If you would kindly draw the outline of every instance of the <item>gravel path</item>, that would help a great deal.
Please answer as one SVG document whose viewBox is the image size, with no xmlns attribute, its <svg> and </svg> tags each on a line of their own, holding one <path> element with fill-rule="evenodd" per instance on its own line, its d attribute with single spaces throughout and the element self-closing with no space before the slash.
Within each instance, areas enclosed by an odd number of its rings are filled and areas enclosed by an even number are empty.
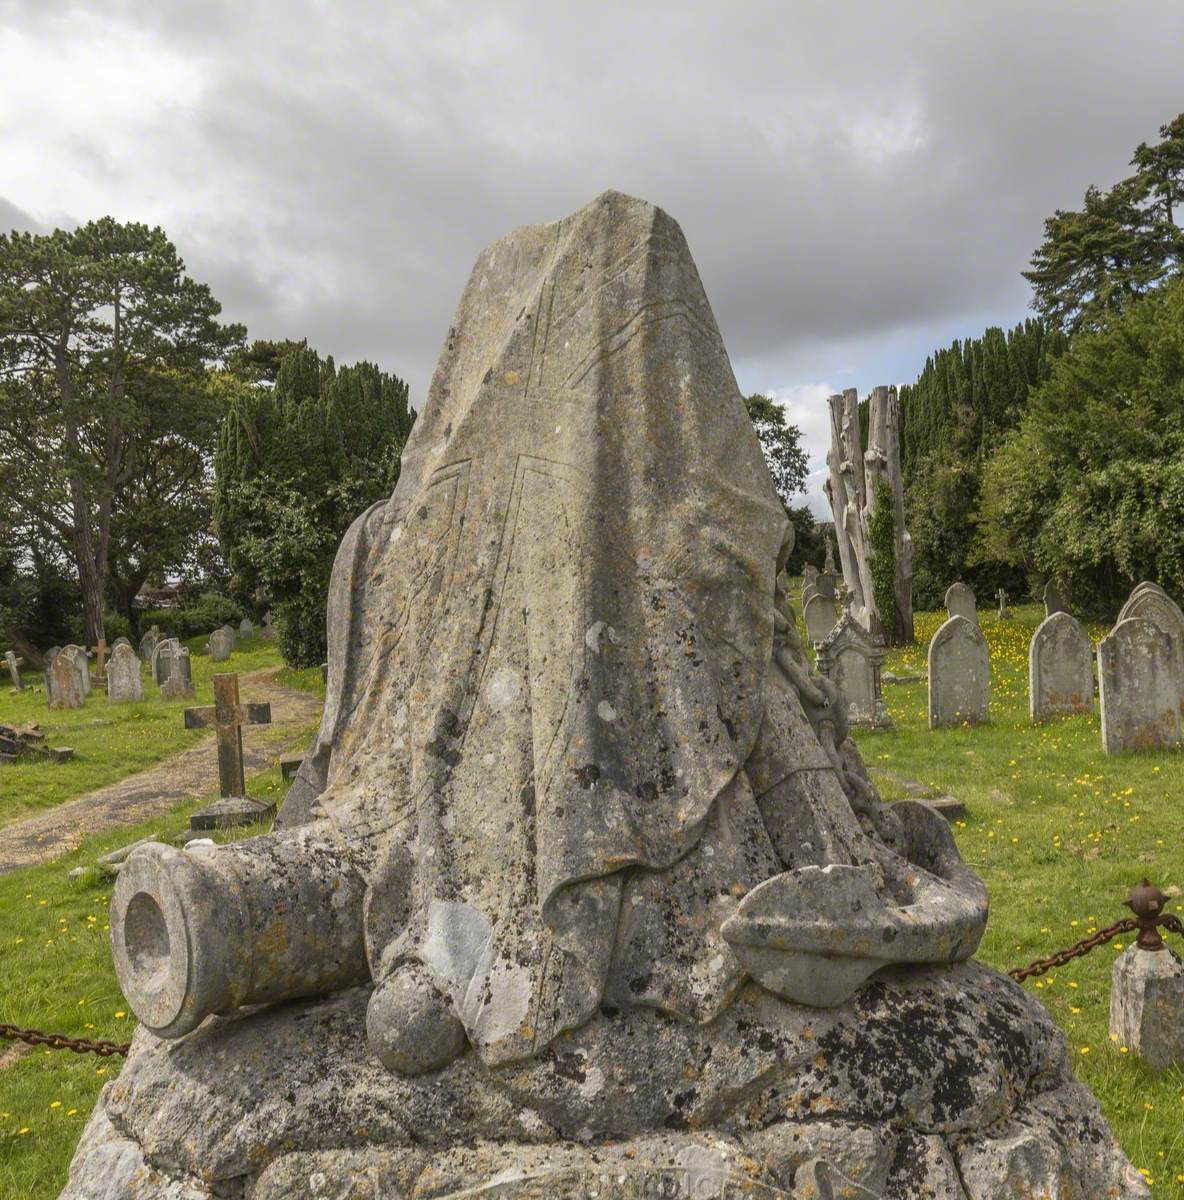
<svg viewBox="0 0 1184 1200">
<path fill-rule="evenodd" d="M 217 790 L 218 774 L 213 732 L 196 746 L 145 771 L 81 797 L 0 828 L 0 874 L 52 860 L 76 848 L 85 839 L 114 828 L 135 825 L 189 800 Z M 281 753 L 305 747 L 303 728 L 319 717 L 322 701 L 309 693 L 279 686 L 273 681 L 278 668 L 270 668 L 241 676 L 244 699 L 271 702 L 272 724 L 244 727 L 244 765 L 248 774 L 272 766 Z"/>
</svg>

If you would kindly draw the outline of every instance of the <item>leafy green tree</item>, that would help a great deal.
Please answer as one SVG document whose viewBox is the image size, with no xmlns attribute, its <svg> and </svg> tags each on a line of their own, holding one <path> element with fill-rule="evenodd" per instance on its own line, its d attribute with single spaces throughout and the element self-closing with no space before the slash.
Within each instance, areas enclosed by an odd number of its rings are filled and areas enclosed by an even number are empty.
<svg viewBox="0 0 1184 1200">
<path fill-rule="evenodd" d="M 1171 591 L 1184 591 L 1184 279 L 1175 279 L 1106 321 L 1098 330 L 1077 335 L 1068 353 L 1054 363 L 1050 378 L 1033 392 L 1027 414 L 985 469 L 978 537 L 985 553 L 1023 569 L 1034 579 L 1052 577 L 1068 588 L 1076 606 L 1110 614 L 1136 580 L 1149 577 Z"/>
<path fill-rule="evenodd" d="M 209 456 L 217 420 L 206 399 L 207 369 L 242 339 L 242 327 L 219 323 L 220 307 L 206 286 L 189 278 L 177 251 L 161 229 L 104 218 L 65 232 L 0 235 L 0 459 L 12 467 L 4 476 L 4 499 L 31 525 L 50 531 L 74 562 L 82 598 L 85 638 L 92 643 L 104 635 L 104 603 L 114 549 L 127 578 L 146 549 L 175 538 L 178 510 L 192 507 L 193 493 L 186 483 L 176 492 L 147 485 L 157 459 L 183 453 L 192 462 Z"/>
<path fill-rule="evenodd" d="M 353 519 L 374 501 L 390 494 L 398 477 L 399 457 L 414 419 L 405 382 L 367 362 L 338 370 L 330 357 L 323 360 L 303 343 L 255 343 L 222 380 L 228 400 L 216 457 L 215 523 L 232 576 L 232 591 L 257 613 L 269 602 L 274 612 L 281 650 L 289 664 L 305 666 L 322 662 L 326 650 L 325 608 L 333 559 L 341 539 Z"/>
<path fill-rule="evenodd" d="M 1144 197 L 1158 205 L 1161 218 L 1169 224 L 1174 224 L 1178 203 L 1184 195 L 1184 112 L 1159 129 L 1161 141 L 1151 146 L 1140 142 L 1130 163 L 1137 168 L 1135 178 L 1139 181 Z"/>
<path fill-rule="evenodd" d="M 902 419 L 902 470 L 905 482 L 906 524 L 914 543 L 914 600 L 920 607 L 939 605 L 949 583 L 961 578 L 981 594 L 990 594 L 1000 585 L 1014 591 L 1023 585 L 1023 575 L 1010 563 L 975 554 L 975 524 L 983 465 L 1026 410 L 1030 389 L 1049 377 L 1052 364 L 1068 347 L 1067 336 L 1031 318 L 1007 332 L 992 326 L 980 338 L 957 341 L 931 355 L 915 384 L 900 388 Z"/>
<path fill-rule="evenodd" d="M 784 408 L 767 396 L 757 393 L 744 398 L 745 405 L 755 430 L 779 496 L 788 510 L 791 498 L 803 492 L 808 472 L 808 456 L 801 446 L 801 430 L 787 420 Z"/>
<path fill-rule="evenodd" d="M 869 567 L 872 578 L 873 596 L 891 645 L 900 644 L 903 631 L 897 628 L 900 623 L 895 616 L 897 608 L 895 590 L 896 558 L 894 501 L 891 485 L 883 479 L 875 490 L 868 531 L 870 555 Z"/>
</svg>

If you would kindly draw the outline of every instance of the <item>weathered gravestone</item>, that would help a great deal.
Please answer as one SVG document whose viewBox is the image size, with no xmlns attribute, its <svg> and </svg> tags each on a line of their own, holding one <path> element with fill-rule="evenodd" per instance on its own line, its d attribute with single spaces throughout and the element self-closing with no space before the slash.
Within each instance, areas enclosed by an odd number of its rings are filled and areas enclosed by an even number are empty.
<svg viewBox="0 0 1184 1200">
<path fill-rule="evenodd" d="M 1043 593 L 1043 601 L 1047 618 L 1059 612 L 1069 612 L 1068 605 L 1056 583 L 1050 579 L 1044 586 Z"/>
<path fill-rule="evenodd" d="M 165 700 L 192 698 L 196 693 L 192 682 L 190 652 L 188 647 L 175 642 L 161 655 L 162 680 L 160 686 L 161 698 Z"/>
<path fill-rule="evenodd" d="M 998 612 L 998 619 L 1004 621 L 1012 619 L 1012 614 L 1008 606 L 1008 595 L 1005 589 L 999 588 L 997 592 Z"/>
<path fill-rule="evenodd" d="M 1184 613 L 1160 586 L 1151 582 L 1144 581 L 1135 587 L 1119 613 L 1116 624 L 1133 617 L 1149 619 L 1168 636 L 1171 644 L 1171 670 L 1178 687 L 1182 717 L 1184 717 Z"/>
<path fill-rule="evenodd" d="M 23 658 L 17 656 L 12 650 L 7 650 L 4 656 L 10 675 L 13 686 L 17 691 L 22 691 L 24 686 L 20 670 L 20 667 L 23 663 Z"/>
<path fill-rule="evenodd" d="M 84 702 L 83 675 L 79 671 L 73 656 L 63 652 L 55 656 L 47 674 L 47 693 L 48 707 L 52 709 L 70 709 L 83 707 Z"/>
<path fill-rule="evenodd" d="M 123 635 L 121 635 L 115 639 L 112 645 L 112 650 L 119 645 L 123 645 L 132 646 L 130 639 Z"/>
<path fill-rule="evenodd" d="M 78 645 L 70 644 L 62 648 L 61 655 L 71 660 L 79 674 L 82 693 L 84 699 L 92 691 L 92 683 L 89 666 L 90 652 Z"/>
<path fill-rule="evenodd" d="M 54 685 L 51 670 L 52 664 L 61 651 L 61 647 L 53 646 L 45 654 L 43 662 L 43 677 L 47 700 L 49 707 L 54 707 Z"/>
<path fill-rule="evenodd" d="M 915 801 L 882 806 L 852 741 L 837 689 L 809 669 L 779 567 L 792 539 L 681 230 L 654 206 L 610 192 L 560 224 L 518 230 L 483 252 L 454 320 L 432 386 L 403 452 L 397 490 L 351 525 L 337 554 L 327 602 L 331 674 L 322 725 L 270 834 L 193 853 L 155 844 L 132 851 L 115 882 L 109 926 L 120 987 L 142 1023 L 117 1081 L 102 1092 L 72 1165 L 65 1196 L 269 1200 L 319 1196 L 700 1197 L 747 1194 L 957 1196 L 959 1174 L 974 1181 L 974 1197 L 1048 1194 L 1086 1200 L 1145 1194 L 1087 1091 L 1073 1079 L 1059 1033 L 1037 1000 L 971 957 L 986 923 L 987 895 L 939 815 Z"/>
<path fill-rule="evenodd" d="M 246 795 L 241 729 L 243 724 L 265 724 L 271 721 L 270 703 L 240 704 L 237 674 L 219 674 L 214 677 L 215 705 L 201 708 L 185 709 L 185 728 L 216 727 L 220 798 L 218 802 L 193 814 L 189 826 L 197 831 L 254 823 L 275 816 L 275 807 Z"/>
<path fill-rule="evenodd" d="M 139 646 L 139 654 L 143 661 L 150 662 L 155 648 L 162 639 L 161 632 L 158 626 L 154 624 L 142 637 Z"/>
<path fill-rule="evenodd" d="M 883 729 L 893 728 L 893 723 L 883 702 L 881 675 L 885 654 L 884 643 L 863 630 L 850 612 L 845 612 L 831 630 L 815 647 L 818 672 L 838 686 L 847 704 L 848 723 L 855 726 Z"/>
<path fill-rule="evenodd" d="M 928 707 L 929 727 L 933 729 L 970 723 L 985 723 L 989 721 L 990 666 L 988 644 L 978 625 L 962 615 L 952 615 L 935 633 L 928 650 Z"/>
<path fill-rule="evenodd" d="M 239 636 L 245 638 L 253 637 L 255 633 L 255 629 L 253 624 L 248 618 L 244 617 L 240 623 L 238 629 Z"/>
<path fill-rule="evenodd" d="M 179 648 L 180 643 L 177 639 L 169 638 L 161 638 L 153 647 L 150 657 L 150 668 L 153 681 L 158 687 L 167 679 L 167 660 L 171 658 L 174 648 Z"/>
<path fill-rule="evenodd" d="M 1030 717 L 1033 722 L 1040 722 L 1055 717 L 1093 711 L 1094 678 L 1093 673 L 1093 648 L 1089 637 L 1076 619 L 1066 612 L 1058 611 L 1047 617 L 1037 628 L 1031 640 L 1029 650 L 1029 683 Z"/>
<path fill-rule="evenodd" d="M 815 644 L 822 642 L 830 633 L 838 620 L 838 609 L 834 600 L 821 595 L 816 595 L 805 604 L 803 614 L 809 640 Z"/>
<path fill-rule="evenodd" d="M 949 587 L 945 593 L 944 602 L 949 617 L 961 616 L 978 626 L 978 619 L 975 595 L 968 586 L 960 582 L 956 582 Z"/>
<path fill-rule="evenodd" d="M 812 563 L 806 563 L 803 568 L 802 576 L 804 588 L 816 580 L 820 572 L 817 566 Z"/>
<path fill-rule="evenodd" d="M 1181 740 L 1179 695 L 1171 637 L 1149 619 L 1134 617 L 1120 621 L 1098 645 L 1097 652 L 1102 741 L 1106 753 L 1178 747 Z"/>
<path fill-rule="evenodd" d="M 141 674 L 142 663 L 135 651 L 129 643 L 116 643 L 106 669 L 107 697 L 110 702 L 137 702 L 143 700 L 144 695 Z"/>
<path fill-rule="evenodd" d="M 218 628 L 210 635 L 208 646 L 209 654 L 212 661 L 221 662 L 228 660 L 235 645 L 233 633 L 224 628 Z"/>
</svg>

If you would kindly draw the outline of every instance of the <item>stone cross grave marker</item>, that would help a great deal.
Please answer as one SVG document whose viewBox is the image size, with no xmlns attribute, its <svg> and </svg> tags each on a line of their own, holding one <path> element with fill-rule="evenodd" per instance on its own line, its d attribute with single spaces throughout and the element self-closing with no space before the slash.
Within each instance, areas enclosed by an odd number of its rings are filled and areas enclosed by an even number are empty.
<svg viewBox="0 0 1184 1200">
<path fill-rule="evenodd" d="M 12 649 L 5 653 L 5 660 L 8 667 L 14 688 L 18 691 L 22 691 L 24 686 L 21 674 L 19 668 L 24 662 L 23 658 L 16 656 Z"/>
<path fill-rule="evenodd" d="M 1039 722 L 1059 716 L 1093 712 L 1093 650 L 1091 641 L 1078 621 L 1067 612 L 1059 611 L 1047 617 L 1036 630 L 1030 642 L 1029 659 L 1030 719 Z"/>
<path fill-rule="evenodd" d="M 130 643 L 116 643 L 106 670 L 107 696 L 109 702 L 134 702 L 143 700 L 143 685 L 141 675 L 142 662 Z"/>
<path fill-rule="evenodd" d="M 929 692 L 928 715 L 930 729 L 989 721 L 989 687 L 990 677 L 988 644 L 977 623 L 961 615 L 953 615 L 938 630 L 931 641 L 928 653 Z"/>
<path fill-rule="evenodd" d="M 88 650 L 88 656 L 92 653 L 95 657 L 95 664 L 94 679 L 101 680 L 104 678 L 109 647 L 104 639 L 100 639 L 92 650 Z"/>
<path fill-rule="evenodd" d="M 1098 645 L 1097 652 L 1103 750 L 1108 754 L 1130 751 L 1174 748 L 1182 742 L 1178 684 L 1174 669 L 1172 638 L 1148 618 L 1132 617 L 1120 621 Z"/>
<path fill-rule="evenodd" d="M 219 674 L 214 676 L 215 705 L 184 709 L 185 728 L 214 727 L 217 731 L 220 801 L 194 814 L 189 821 L 192 829 L 208 829 L 253 823 L 274 815 L 275 807 L 246 796 L 241 730 L 244 724 L 268 724 L 272 721 L 270 703 L 239 703 L 238 674 Z"/>
<path fill-rule="evenodd" d="M 998 618 L 1001 620 L 1009 620 L 1013 617 L 1008 605 L 1008 594 L 1002 587 L 997 590 L 998 612 Z"/>
<path fill-rule="evenodd" d="M 944 603 L 949 617 L 962 616 L 977 626 L 978 622 L 976 599 L 972 590 L 964 583 L 956 582 L 948 588 L 944 598 Z"/>
<path fill-rule="evenodd" d="M 63 651 L 54 657 L 47 680 L 47 691 L 48 707 L 55 709 L 70 709 L 83 707 L 84 695 L 81 675 L 73 657 Z M 52 677 L 52 685 L 48 682 Z"/>
</svg>

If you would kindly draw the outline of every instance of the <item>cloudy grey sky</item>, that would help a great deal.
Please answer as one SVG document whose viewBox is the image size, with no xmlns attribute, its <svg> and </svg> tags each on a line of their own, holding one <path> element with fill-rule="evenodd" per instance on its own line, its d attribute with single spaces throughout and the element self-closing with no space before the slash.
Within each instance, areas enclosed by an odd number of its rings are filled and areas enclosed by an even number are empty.
<svg viewBox="0 0 1184 1200">
<path fill-rule="evenodd" d="M 1124 173 L 1133 147 L 1184 108 L 1184 3 L 1099 0 L 928 0 L 921 2 L 686 0 L 360 3 L 355 0 L 148 0 L 83 4 L 0 1 L 0 227 L 46 228 L 106 215 L 163 224 L 191 268 L 253 336 L 302 337 L 344 362 L 366 357 L 407 378 L 418 407 L 472 261 L 482 246 L 517 225 L 560 218 L 609 186 L 641 195 L 666 207 L 685 229 L 743 389 L 773 392 L 801 425 L 816 459 L 824 453 L 825 395 L 841 388 L 912 380 L 935 345 L 1024 317 L 1029 293 L 1020 275 L 1053 208 L 1077 206 L 1087 183 L 1110 184 Z"/>
</svg>

